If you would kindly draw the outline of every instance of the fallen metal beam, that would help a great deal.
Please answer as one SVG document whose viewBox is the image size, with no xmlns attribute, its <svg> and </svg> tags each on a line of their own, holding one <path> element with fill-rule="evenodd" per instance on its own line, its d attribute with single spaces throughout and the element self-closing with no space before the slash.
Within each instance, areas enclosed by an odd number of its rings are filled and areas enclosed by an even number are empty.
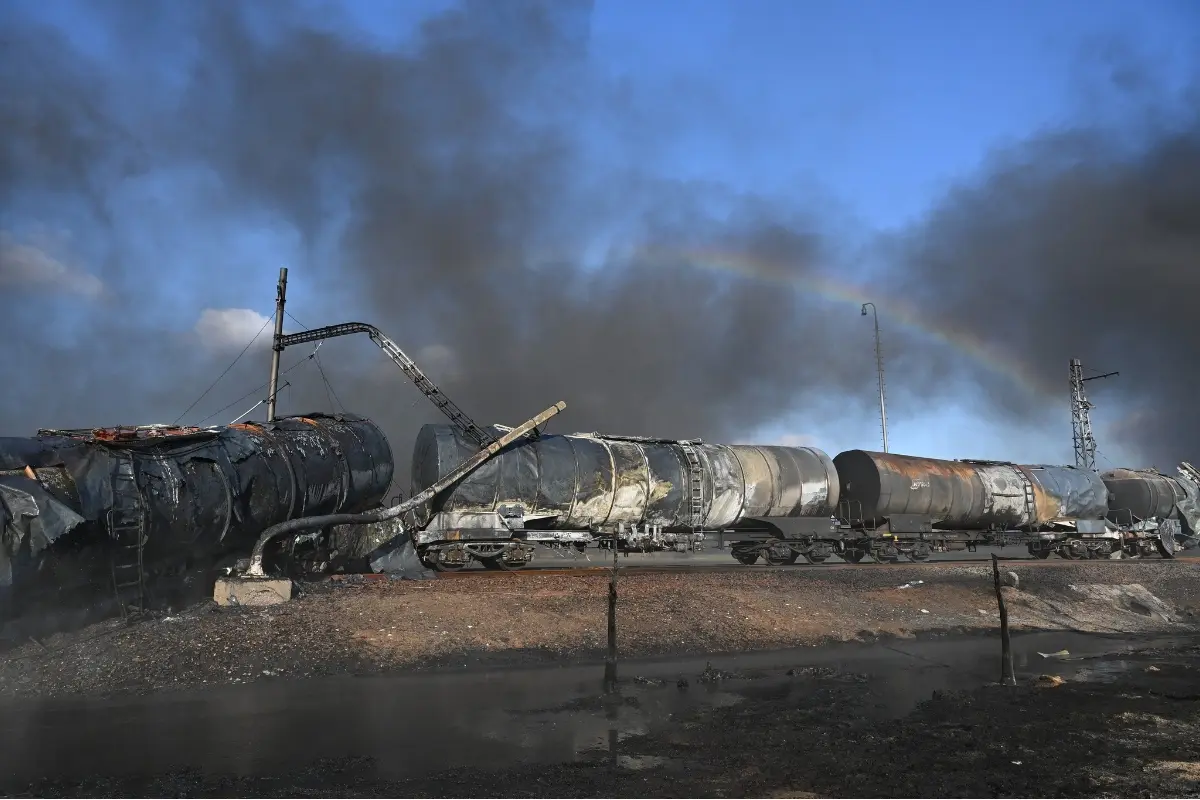
<svg viewBox="0 0 1200 800">
<path fill-rule="evenodd" d="M 564 401 L 559 402 L 505 434 L 466 460 L 443 478 L 408 500 L 392 507 L 358 514 L 336 514 L 291 520 L 269 527 L 259 538 L 252 551 L 250 564 L 245 574 L 252 577 L 265 577 L 263 569 L 263 558 L 266 545 L 272 540 L 283 535 L 340 524 L 367 524 L 394 519 L 425 503 L 496 455 L 502 449 L 541 425 L 567 407 Z"/>
</svg>

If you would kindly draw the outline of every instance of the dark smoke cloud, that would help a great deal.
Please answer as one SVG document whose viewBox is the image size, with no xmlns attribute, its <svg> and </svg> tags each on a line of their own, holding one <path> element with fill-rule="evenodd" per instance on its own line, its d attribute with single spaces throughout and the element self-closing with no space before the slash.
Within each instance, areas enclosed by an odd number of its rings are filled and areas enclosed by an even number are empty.
<svg viewBox="0 0 1200 800">
<path fill-rule="evenodd" d="M 808 415 L 802 433 L 856 418 L 874 435 L 873 368 L 869 327 L 846 305 L 832 308 L 786 286 L 805 287 L 817 274 L 862 280 L 825 197 L 755 198 L 712 183 L 664 180 L 657 166 L 701 123 L 709 140 L 741 132 L 718 93 L 605 76 L 588 57 L 590 6 L 583 2 L 465 2 L 429 19 L 399 49 L 386 49 L 340 28 L 328 5 L 275 7 L 273 18 L 236 3 L 159 4 L 130 1 L 89 5 L 87 46 L 6 8 L 0 23 L 0 340 L 24 344 L 3 349 L 2 434 L 21 435 L 39 427 L 175 421 L 241 349 L 207 347 L 190 328 L 201 309 L 253 308 L 268 314 L 276 265 L 290 263 L 294 314 L 307 327 L 361 318 L 391 334 L 467 412 L 482 422 L 518 423 L 560 398 L 570 407 L 550 428 L 741 441 L 782 415 Z M 1040 144 L 955 196 L 904 247 L 911 280 L 897 290 L 928 303 L 929 314 L 990 332 L 1057 382 L 1070 356 L 1120 371 L 1130 421 L 1121 440 L 1158 459 L 1184 443 L 1170 416 L 1196 384 L 1181 358 L 1189 353 L 1185 277 L 1151 277 L 1156 263 L 1186 263 L 1188 217 L 1164 210 L 1195 196 L 1177 157 L 1118 158 L 1102 145 Z M 338 400 L 332 399 L 306 348 L 285 352 L 284 414 L 343 405 L 382 423 L 404 476 L 418 425 L 441 418 L 369 343 L 337 339 L 319 351 Z M 888 332 L 890 415 L 894 420 L 961 393 L 964 382 L 980 381 L 1005 423 L 1037 421 L 1028 401 L 945 350 L 893 327 Z M 264 396 L 268 331 L 183 421 L 228 422 Z M 736 251 L 764 281 L 701 270 L 683 252 Z M 1138 278 L 1105 278 L 1123 224 L 1140 257 Z M 279 243 L 280 262 L 264 267 L 258 241 Z M 1076 252 L 1096 256 L 1078 289 Z M 1195 138 L 1180 134 L 1171 148 L 1186 155 Z M 90 272 L 103 282 L 99 292 L 78 288 Z"/>
<path fill-rule="evenodd" d="M 831 346 L 828 320 L 801 297 L 772 285 L 694 269 L 675 250 L 734 247 L 770 256 L 775 279 L 798 281 L 831 261 L 820 218 L 797 207 L 770 206 L 718 186 L 664 181 L 630 155 L 630 148 L 660 153 L 697 112 L 679 99 L 641 93 L 627 81 L 607 82 L 588 61 L 588 3 L 467 2 L 423 23 L 414 41 L 396 52 L 370 45 L 296 10 L 264 27 L 238 4 L 161 5 L 129 3 L 94 8 L 109 39 L 107 61 L 10 12 L 7 35 L 21 47 L 0 54 L 0 74 L 6 75 L 0 154 L 4 185 L 0 230 L 49 216 L 68 229 L 87 229 L 78 263 L 104 263 L 105 300 L 87 307 L 35 292 L 34 281 L 20 284 L 14 247 L 0 252 L 0 271 L 15 288 L 3 294 L 0 333 L 10 340 L 26 330 L 46 333 L 38 345 L 10 354 L 21 388 L 2 399 L 6 434 L 38 427 L 174 420 L 232 354 L 208 354 L 171 314 L 195 315 L 202 306 L 263 308 L 265 297 L 236 296 L 220 270 L 193 271 L 161 262 L 197 263 L 171 235 L 241 263 L 238 236 L 253 228 L 294 231 L 304 262 L 292 270 L 291 283 L 321 288 L 328 300 L 294 311 L 310 327 L 362 316 L 395 337 L 478 420 L 516 423 L 562 398 L 570 407 L 556 428 L 731 440 L 870 377 L 869 349 L 852 356 Z M 368 343 L 329 342 L 322 361 L 342 404 L 383 422 L 404 472 L 416 427 L 439 416 Z M 329 407 L 326 389 L 318 372 L 306 365 L 288 374 L 282 412 Z M 226 388 L 212 393 L 185 421 L 195 422 L 222 403 L 236 402 L 209 423 L 229 421 L 262 395 Z M 222 384 L 250 388 L 263 379 L 266 334 Z M 622 136 L 622 163 L 606 163 L 595 141 L 616 132 Z M 77 203 L 74 215 L 50 214 L 35 198 Z M 637 243 L 668 253 L 647 262 Z M 165 175 L 177 182 L 168 195 L 157 183 Z M 307 354 L 286 352 L 285 366 Z"/>
<path fill-rule="evenodd" d="M 990 386 L 991 405 L 1011 424 L 1061 412 L 1066 399 L 1069 358 L 1079 357 L 1090 374 L 1120 370 L 1120 376 L 1087 385 L 1098 406 L 1092 419 L 1100 434 L 1100 450 L 1113 443 L 1161 468 L 1173 469 L 1178 460 L 1200 458 L 1200 426 L 1196 425 L 1195 398 L 1200 395 L 1200 338 L 1196 326 L 1200 286 L 1200 120 L 1194 102 L 1186 115 L 1157 115 L 1158 122 L 1133 134 L 1081 129 L 1046 134 L 996 157 L 982 175 L 953 191 L 906 243 L 906 290 L 923 299 L 927 310 L 988 333 L 1009 352 L 1020 354 L 1042 384 L 1062 387 L 1057 395 L 1044 398 L 1013 392 L 1003 385 Z"/>
</svg>

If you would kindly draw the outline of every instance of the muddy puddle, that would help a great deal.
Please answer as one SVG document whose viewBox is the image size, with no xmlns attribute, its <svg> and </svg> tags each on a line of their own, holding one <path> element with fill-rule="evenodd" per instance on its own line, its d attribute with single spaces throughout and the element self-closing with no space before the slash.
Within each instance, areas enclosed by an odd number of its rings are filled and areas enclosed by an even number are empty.
<svg viewBox="0 0 1200 800">
<path fill-rule="evenodd" d="M 619 698 L 600 697 L 601 665 L 454 671 L 377 677 L 294 680 L 271 676 L 251 684 L 163 692 L 101 700 L 78 698 L 12 701 L 0 705 L 0 767 L 10 787 L 50 777 L 157 773 L 182 769 L 241 776 L 280 774 L 322 758 L 372 757 L 378 780 L 400 779 L 458 767 L 495 768 L 521 763 L 568 762 L 599 750 L 612 750 L 617 762 L 630 769 L 654 767 L 635 751 L 617 752 L 629 737 L 671 727 L 672 720 L 705 705 L 732 705 L 759 690 L 790 684 L 789 692 L 807 692 L 803 676 L 815 671 L 870 675 L 880 717 L 902 715 L 937 690 L 969 689 L 998 679 L 1000 649 L 995 637 L 966 636 L 838 645 L 702 658 L 627 661 L 621 664 L 622 687 Z M 1125 670 L 1153 666 L 1153 652 L 1196 641 L 1194 637 L 1122 638 L 1066 633 L 1033 633 L 1013 636 L 1017 674 L 1026 681 L 1048 672 L 1067 678 L 1105 678 Z"/>
</svg>

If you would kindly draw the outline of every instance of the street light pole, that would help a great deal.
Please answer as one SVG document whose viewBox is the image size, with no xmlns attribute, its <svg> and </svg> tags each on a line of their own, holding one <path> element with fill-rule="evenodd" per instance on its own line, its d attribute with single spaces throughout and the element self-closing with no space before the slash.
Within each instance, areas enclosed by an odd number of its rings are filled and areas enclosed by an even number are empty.
<svg viewBox="0 0 1200 800">
<path fill-rule="evenodd" d="M 880 331 L 876 306 L 871 302 L 862 304 L 861 313 L 862 317 L 867 315 L 867 306 L 871 307 L 874 319 L 875 351 L 877 366 L 882 438 L 883 452 L 888 453 L 888 440 L 884 380 L 884 370 L 881 349 Z"/>
</svg>

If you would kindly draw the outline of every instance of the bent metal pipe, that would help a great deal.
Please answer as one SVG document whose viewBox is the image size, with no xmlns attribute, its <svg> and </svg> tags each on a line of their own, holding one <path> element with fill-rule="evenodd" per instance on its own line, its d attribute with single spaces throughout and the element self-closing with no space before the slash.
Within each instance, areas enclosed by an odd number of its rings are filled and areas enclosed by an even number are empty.
<svg viewBox="0 0 1200 800">
<path fill-rule="evenodd" d="M 465 461 L 439 481 L 408 500 L 392 507 L 359 514 L 337 514 L 304 518 L 288 521 L 268 528 L 257 541 L 252 552 L 250 565 L 245 574 L 251 577 L 265 577 L 262 564 L 265 547 L 271 540 L 284 535 L 339 524 L 366 524 L 398 518 L 408 511 L 424 503 L 489 460 L 505 447 L 541 425 L 566 408 L 565 402 L 560 401 L 536 416 L 510 431 Z"/>
</svg>

